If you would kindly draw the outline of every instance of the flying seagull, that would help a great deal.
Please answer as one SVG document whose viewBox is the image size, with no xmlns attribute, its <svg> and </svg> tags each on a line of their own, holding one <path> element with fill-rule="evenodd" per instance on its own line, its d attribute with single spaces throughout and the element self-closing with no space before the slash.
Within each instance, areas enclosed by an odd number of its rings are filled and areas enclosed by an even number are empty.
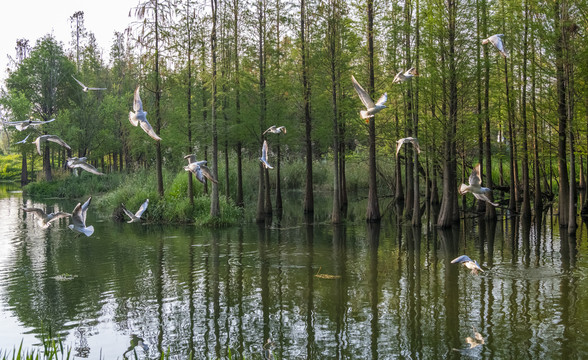
<svg viewBox="0 0 588 360">
<path fill-rule="evenodd" d="M 130 219 L 130 220 L 126 222 L 129 223 L 140 222 L 142 214 L 146 211 L 149 203 L 149 199 L 146 199 L 145 201 L 138 210 L 135 214 L 132 213 L 128 210 L 126 208 L 124 204 L 122 204 L 122 208 L 124 212 Z"/>
<path fill-rule="evenodd" d="M 477 261 L 473 260 L 466 255 L 462 255 L 458 257 L 451 261 L 452 265 L 454 263 L 459 263 L 463 264 L 466 268 L 470 269 L 472 273 L 477 275 L 479 270 L 483 272 L 483 269 L 478 265 Z"/>
<path fill-rule="evenodd" d="M 415 76 L 419 75 L 414 67 L 411 67 L 411 68 L 403 73 L 402 71 L 397 74 L 393 80 L 393 83 L 401 83 L 406 81 L 410 79 Z"/>
<path fill-rule="evenodd" d="M 76 168 L 80 168 L 86 171 L 96 175 L 105 175 L 105 174 L 99 171 L 93 166 L 85 161 L 88 159 L 85 157 L 80 158 L 76 157 L 72 157 L 67 159 L 67 166 L 72 169 Z"/>
<path fill-rule="evenodd" d="M 43 155 L 41 153 L 41 143 L 44 142 L 49 141 L 54 142 L 64 147 L 69 150 L 71 150 L 71 147 L 60 138 L 58 136 L 54 135 L 42 135 L 38 137 L 32 142 L 37 145 L 36 146 L 39 155 Z"/>
<path fill-rule="evenodd" d="M 188 160 L 188 166 L 183 167 L 185 170 L 194 173 L 196 177 L 201 183 L 206 184 L 206 177 L 214 183 L 217 184 L 218 182 L 213 176 L 211 172 L 207 166 L 206 167 L 207 161 L 205 160 L 197 161 L 194 154 L 191 154 L 183 157 Z"/>
<path fill-rule="evenodd" d="M 139 92 L 141 86 L 137 86 L 137 87 L 134 93 L 134 97 L 133 108 L 134 112 L 129 112 L 129 120 L 133 126 L 138 126 L 140 122 L 141 128 L 151 137 L 155 140 L 160 141 L 161 139 L 155 132 L 150 124 L 146 118 L 147 112 L 143 111 L 142 103 Z"/>
<path fill-rule="evenodd" d="M 286 128 L 285 126 L 276 127 L 276 125 L 274 125 L 270 127 L 265 131 L 264 131 L 263 135 L 269 132 L 277 134 L 283 133 L 285 134 L 287 133 Z"/>
<path fill-rule="evenodd" d="M 361 110 L 360 113 L 362 119 L 366 119 L 372 117 L 386 107 L 384 104 L 387 100 L 387 93 L 384 93 L 380 98 L 375 104 L 369 95 L 361 86 L 352 75 L 352 82 L 355 89 L 360 99 L 364 105 L 368 110 Z"/>
<path fill-rule="evenodd" d="M 86 226 L 86 218 L 87 210 L 90 204 L 92 197 L 89 197 L 87 201 L 83 205 L 80 203 L 77 204 L 73 211 L 72 218 L 72 223 L 68 227 L 74 231 L 85 234 L 88 237 L 92 235 L 94 231 L 94 226 Z"/>
<path fill-rule="evenodd" d="M 18 144 L 22 144 L 26 143 L 27 139 L 29 138 L 30 134 L 28 134 L 24 139 L 13 144 L 16 144 L 14 145 Z"/>
<path fill-rule="evenodd" d="M 505 52 L 504 47 L 502 40 L 503 34 L 495 34 L 483 40 L 482 39 L 482 44 L 486 44 L 489 42 L 493 44 L 494 46 L 500 53 L 504 58 L 508 57 L 508 54 Z"/>
<path fill-rule="evenodd" d="M 480 177 L 480 163 L 477 166 L 473 168 L 469 178 L 469 185 L 464 184 L 462 183 L 459 189 L 459 194 L 463 195 L 468 192 L 472 193 L 477 199 L 487 202 L 494 206 L 500 205 L 491 201 L 486 194 L 492 191 L 491 189 L 481 186 L 482 183 Z"/>
<path fill-rule="evenodd" d="M 64 212 L 60 212 L 47 214 L 42 209 L 36 208 L 23 208 L 23 211 L 28 212 L 34 213 L 38 218 L 38 224 L 43 228 L 48 228 L 52 222 L 57 220 L 61 218 L 69 217 L 72 215 Z"/>
<path fill-rule="evenodd" d="M 88 92 L 90 90 L 106 90 L 106 88 L 97 88 L 89 87 L 85 85 L 77 79 L 72 75 L 72 78 L 81 86 L 83 91 L 86 92 Z"/>
<path fill-rule="evenodd" d="M 421 152 L 419 144 L 418 139 L 413 137 L 406 137 L 408 138 L 403 138 L 396 141 L 397 143 L 396 152 L 396 156 L 398 156 L 398 154 L 403 144 L 408 143 L 412 143 L 415 148 L 416 148 L 418 154 L 419 153 Z"/>
<path fill-rule="evenodd" d="M 37 126 L 42 125 L 56 120 L 54 119 L 49 119 L 51 120 L 43 121 L 32 120 L 18 121 L 11 121 L 13 122 L 3 121 L 2 124 L 4 126 L 8 125 L 10 126 L 14 126 L 18 131 L 22 131 L 26 129 L 30 126 Z"/>
<path fill-rule="evenodd" d="M 273 169 L 273 168 L 267 161 L 267 156 L 268 148 L 267 141 L 264 140 L 262 147 L 262 156 L 258 159 L 264 164 L 262 165 L 266 168 Z"/>
</svg>

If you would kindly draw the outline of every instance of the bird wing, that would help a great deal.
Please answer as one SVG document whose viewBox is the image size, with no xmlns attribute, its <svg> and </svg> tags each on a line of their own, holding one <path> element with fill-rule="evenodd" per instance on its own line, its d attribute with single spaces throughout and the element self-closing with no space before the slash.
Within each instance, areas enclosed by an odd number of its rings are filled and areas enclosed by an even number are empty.
<svg viewBox="0 0 588 360">
<path fill-rule="evenodd" d="M 197 166 L 193 171 L 196 177 L 202 184 L 206 184 L 206 179 L 202 171 L 201 170 L 200 166 Z"/>
<path fill-rule="evenodd" d="M 188 160 L 188 164 L 195 163 L 196 161 L 196 156 L 194 154 L 191 154 L 184 156 L 185 157 L 183 158 Z"/>
<path fill-rule="evenodd" d="M 91 202 L 92 197 L 89 197 L 87 201 L 81 206 L 82 216 L 83 222 L 85 228 L 87 210 Z"/>
<path fill-rule="evenodd" d="M 72 223 L 73 223 L 75 227 L 86 227 L 85 224 L 85 217 L 83 214 L 82 206 L 79 202 L 74 209 L 72 213 Z"/>
<path fill-rule="evenodd" d="M 139 122 L 139 121 L 136 116 L 136 113 L 135 113 L 131 111 L 129 113 L 129 120 L 133 126 L 138 126 Z"/>
<path fill-rule="evenodd" d="M 140 88 L 138 85 L 134 93 L 134 97 L 133 110 L 136 112 L 143 111 L 142 101 L 141 100 L 139 92 Z"/>
<path fill-rule="evenodd" d="M 29 138 L 30 134 L 28 134 L 24 139 L 15 143 L 16 144 L 21 144 L 26 143 L 27 139 Z"/>
<path fill-rule="evenodd" d="M 393 83 L 399 83 L 404 81 L 405 79 L 404 73 L 400 72 L 398 73 L 397 73 L 393 80 Z"/>
<path fill-rule="evenodd" d="M 462 255 L 458 257 L 451 261 L 451 263 L 460 263 L 469 261 L 473 261 L 466 255 Z"/>
<path fill-rule="evenodd" d="M 281 130 L 285 135 L 287 132 L 286 128 L 285 126 L 282 126 L 278 127 L 278 130 Z"/>
<path fill-rule="evenodd" d="M 34 142 L 36 145 L 37 151 L 39 155 L 43 155 L 41 153 L 41 148 L 40 144 L 42 140 L 42 136 L 40 136 L 36 138 Z"/>
<path fill-rule="evenodd" d="M 89 87 L 88 90 L 105 90 L 108 88 L 99 88 Z"/>
<path fill-rule="evenodd" d="M 55 118 L 45 121 L 27 121 L 28 125 L 36 126 L 46 124 L 55 121 Z"/>
<path fill-rule="evenodd" d="M 45 218 L 47 216 L 45 212 L 42 209 L 38 208 L 23 208 L 23 211 L 27 212 L 31 212 L 35 214 L 37 216 L 41 218 Z"/>
<path fill-rule="evenodd" d="M 266 130 L 264 131 L 262 135 L 266 134 L 268 131 L 272 131 L 273 132 L 276 128 L 276 126 L 274 125 L 272 126 L 271 126 Z"/>
<path fill-rule="evenodd" d="M 61 218 L 70 217 L 71 215 L 71 214 L 63 212 L 59 212 L 55 213 L 52 213 L 48 215 L 48 219 L 47 223 L 49 223 L 57 220 Z"/>
<path fill-rule="evenodd" d="M 146 200 L 141 206 L 135 214 L 135 215 L 137 218 L 141 218 L 142 214 L 146 211 L 149 203 L 149 199 L 146 199 Z"/>
<path fill-rule="evenodd" d="M 125 214 L 132 220 L 135 218 L 135 215 L 130 212 L 124 205 L 125 204 L 120 204 L 122 205 L 122 209 Z"/>
<path fill-rule="evenodd" d="M 369 109 L 374 108 L 375 106 L 373 101 L 369 95 L 361 86 L 356 80 L 352 74 L 352 82 L 355 89 L 360 99 L 366 108 Z"/>
<path fill-rule="evenodd" d="M 72 78 L 83 88 L 87 88 L 86 86 L 72 75 Z"/>
<path fill-rule="evenodd" d="M 480 170 L 480 164 L 478 163 L 472 170 L 472 171 L 469 177 L 469 184 L 472 185 L 481 185 L 482 183 L 480 177 L 481 168 Z"/>
<path fill-rule="evenodd" d="M 145 119 L 145 120 L 140 122 L 140 125 L 143 130 L 151 137 L 155 140 L 160 141 L 161 139 L 155 132 L 149 122 Z"/>
<path fill-rule="evenodd" d="M 194 162 L 196 163 L 196 165 L 200 166 L 208 164 L 207 163 L 207 161 L 205 160 L 200 160 L 202 161 L 198 161 Z"/>
<path fill-rule="evenodd" d="M 421 149 L 420 151 L 420 146 L 417 138 L 413 138 L 412 142 L 414 147 L 416 148 L 418 154 L 419 153 L 420 155 Z"/>
<path fill-rule="evenodd" d="M 403 143 L 404 143 L 404 139 L 401 139 L 397 140 L 396 152 L 396 156 L 398 156 L 398 154 L 401 148 Z"/>
<path fill-rule="evenodd" d="M 473 193 L 473 195 L 478 199 L 487 202 L 495 207 L 499 205 L 498 203 L 495 203 L 490 200 L 487 196 L 488 195 L 484 194 Z"/>
<path fill-rule="evenodd" d="M 64 147 L 69 150 L 71 150 L 71 147 L 60 138 L 58 136 L 54 135 L 47 135 L 45 139 L 48 141 L 54 142 Z"/>
<path fill-rule="evenodd" d="M 74 165 L 74 167 L 80 167 L 84 170 L 88 172 L 92 173 L 96 175 L 105 175 L 105 174 L 99 171 L 93 166 L 92 165 L 85 162 L 81 162 L 79 163 Z"/>
<path fill-rule="evenodd" d="M 265 139 L 262 146 L 262 154 L 261 158 L 265 161 L 267 160 L 267 156 L 268 148 L 267 142 Z"/>
<path fill-rule="evenodd" d="M 214 183 L 217 184 L 218 182 L 213 176 L 208 167 L 204 165 L 201 165 L 200 168 L 204 176 L 210 180 Z"/>
<path fill-rule="evenodd" d="M 384 93 L 378 100 L 375 105 L 380 106 L 384 105 L 384 104 L 387 100 L 387 93 Z"/>
</svg>

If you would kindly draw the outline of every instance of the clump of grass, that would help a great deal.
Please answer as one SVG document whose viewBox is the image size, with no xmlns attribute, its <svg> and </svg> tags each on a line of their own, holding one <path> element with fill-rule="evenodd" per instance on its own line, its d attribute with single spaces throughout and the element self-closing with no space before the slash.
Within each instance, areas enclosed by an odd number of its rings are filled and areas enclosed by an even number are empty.
<svg viewBox="0 0 588 360">
<path fill-rule="evenodd" d="M 14 154 L 12 155 L 4 155 L 0 156 L 0 180 L 9 181 L 19 180 L 21 173 L 21 159 L 22 159 L 21 155 Z"/>
<path fill-rule="evenodd" d="M 79 198 L 91 194 L 98 194 L 110 191 L 118 186 L 124 178 L 124 174 L 116 173 L 108 174 L 105 176 L 97 176 L 84 171 L 78 176 L 64 176 L 58 172 L 54 181 L 39 181 L 28 184 L 23 189 L 26 194 L 32 197 L 49 197 L 72 198 Z"/>
</svg>

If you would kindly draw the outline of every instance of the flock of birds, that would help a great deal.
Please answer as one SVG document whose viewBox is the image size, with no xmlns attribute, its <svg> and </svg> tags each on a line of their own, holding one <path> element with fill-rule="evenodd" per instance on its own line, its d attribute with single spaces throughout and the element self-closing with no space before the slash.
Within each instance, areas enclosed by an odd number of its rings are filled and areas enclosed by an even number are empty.
<svg viewBox="0 0 588 360">
<path fill-rule="evenodd" d="M 377 102 L 374 102 L 368 93 L 357 81 L 352 74 L 351 81 L 359 97 L 366 109 L 359 112 L 362 119 L 366 119 L 366 123 L 377 113 L 386 108 L 385 103 L 387 100 L 387 93 L 385 93 L 379 98 Z M 462 184 L 458 189 L 460 194 L 463 195 L 468 192 L 473 194 L 478 200 L 484 201 L 496 207 L 500 204 L 491 201 L 488 195 L 492 190 L 481 186 L 482 182 L 480 176 L 480 164 L 474 167 L 468 180 L 470 185 Z M 508 56 L 504 48 L 502 40 L 503 34 L 496 34 L 482 40 L 482 44 L 491 43 L 505 59 Z M 394 78 L 392 83 L 402 83 L 419 75 L 416 68 L 412 67 L 405 71 L 400 71 Z M 421 152 L 417 137 L 406 137 L 396 141 L 397 145 L 396 150 L 396 157 L 398 157 L 399 152 L 403 144 L 412 143 L 418 153 Z"/>
<path fill-rule="evenodd" d="M 86 214 L 91 201 L 91 196 L 84 204 L 78 203 L 71 214 L 63 212 L 46 214 L 41 208 L 24 208 L 24 212 L 33 212 L 38 218 L 38 222 L 41 227 L 46 228 L 50 226 L 52 222 L 62 218 L 71 217 L 73 223 L 69 225 L 70 229 L 89 236 L 93 234 L 94 230 L 93 226 L 86 226 Z M 386 108 L 387 93 L 383 93 L 376 103 L 352 75 L 352 83 L 359 97 L 366 109 L 360 111 L 360 116 L 368 122 L 376 114 Z M 134 92 L 133 103 L 133 111 L 129 111 L 129 121 L 134 126 L 139 126 L 152 138 L 157 141 L 161 141 L 161 137 L 154 131 L 147 119 L 147 113 L 144 109 L 140 96 L 140 86 L 137 86 Z M 479 163 L 473 170 L 469 178 L 469 185 L 461 184 L 458 192 L 463 195 L 468 192 L 472 193 L 477 199 L 487 202 L 494 206 L 499 206 L 490 200 L 487 195 L 492 190 L 481 186 L 480 171 Z M 183 168 L 187 171 L 192 172 L 201 183 L 206 184 L 207 179 L 214 183 L 218 183 L 207 166 L 207 160 L 197 160 L 193 153 L 184 157 L 188 161 L 188 165 Z M 79 168 L 96 175 L 105 175 L 87 162 L 87 157 L 67 157 L 67 167 L 74 169 Z M 23 131 L 30 127 L 34 128 L 56 120 L 38 121 L 30 119 L 25 121 L 1 121 L 2 127 L 13 126 L 19 131 Z M 34 141 L 38 154 L 42 156 L 41 145 L 47 141 L 55 143 L 71 151 L 71 148 L 66 142 L 56 135 L 40 135 Z M 502 56 L 507 57 L 502 41 L 503 34 L 495 34 L 483 40 L 483 44 L 491 43 L 498 50 Z M 393 83 L 403 83 L 420 74 L 413 67 L 403 72 L 399 72 L 393 79 Z M 147 198 L 138 211 L 134 214 L 129 211 L 122 205 L 123 212 L 130 218 L 129 223 L 139 222 L 149 203 Z M 465 255 L 463 255 L 451 261 L 463 264 L 475 273 L 482 270 L 477 263 Z M 403 144 L 411 143 L 419 154 L 421 152 L 417 137 L 408 137 L 397 140 L 396 155 L 397 157 Z M 264 138 L 259 159 L 265 169 L 273 169 L 268 160 L 268 144 Z M 268 133 L 279 134 L 288 132 L 285 127 L 273 125 L 263 132 L 262 136 Z M 83 92 L 107 90 L 105 88 L 91 87 L 87 86 L 72 76 L 75 81 L 79 84 Z M 25 138 L 15 144 L 23 144 L 27 142 L 30 134 Z"/>
</svg>

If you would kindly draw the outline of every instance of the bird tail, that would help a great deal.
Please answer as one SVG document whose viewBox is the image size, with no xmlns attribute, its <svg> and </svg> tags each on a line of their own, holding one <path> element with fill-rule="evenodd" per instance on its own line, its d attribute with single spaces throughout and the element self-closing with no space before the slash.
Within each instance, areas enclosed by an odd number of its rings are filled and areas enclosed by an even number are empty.
<svg viewBox="0 0 588 360">
<path fill-rule="evenodd" d="M 462 183 L 459 189 L 459 191 L 460 195 L 464 195 L 468 190 L 468 185 Z"/>
<path fill-rule="evenodd" d="M 131 112 L 129 112 L 129 120 L 133 126 L 138 126 L 139 121 L 136 118 L 135 113 Z"/>
<path fill-rule="evenodd" d="M 362 119 L 366 119 L 374 116 L 375 115 L 370 115 L 367 110 L 361 110 L 360 113 L 360 115 Z"/>
<path fill-rule="evenodd" d="M 94 232 L 94 227 L 91 225 L 87 227 L 82 229 L 82 231 L 87 237 L 91 236 Z"/>
</svg>

